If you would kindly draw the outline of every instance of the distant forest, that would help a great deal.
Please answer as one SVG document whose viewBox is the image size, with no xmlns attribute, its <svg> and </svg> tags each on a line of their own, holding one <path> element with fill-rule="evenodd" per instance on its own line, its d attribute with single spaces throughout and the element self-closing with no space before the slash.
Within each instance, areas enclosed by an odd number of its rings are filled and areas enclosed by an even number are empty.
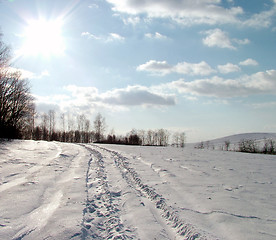
<svg viewBox="0 0 276 240">
<path fill-rule="evenodd" d="M 136 145 L 165 146 L 171 144 L 178 147 L 184 147 L 186 138 L 184 132 L 171 133 L 167 130 L 163 129 L 153 130 L 137 130 L 133 129 L 124 136 L 116 136 L 113 129 L 109 134 L 105 134 L 107 127 L 104 117 L 98 112 L 92 126 L 89 119 L 84 115 L 73 115 L 69 113 L 62 113 L 58 116 L 54 110 L 39 115 L 36 111 L 33 97 L 30 90 L 27 79 L 23 79 L 20 71 L 13 72 L 10 67 L 11 54 L 11 50 L 2 40 L 2 35 L 0 32 L 0 138 L 11 139 L 26 139 L 83 143 L 97 142 L 98 143 L 123 144 Z"/>
</svg>

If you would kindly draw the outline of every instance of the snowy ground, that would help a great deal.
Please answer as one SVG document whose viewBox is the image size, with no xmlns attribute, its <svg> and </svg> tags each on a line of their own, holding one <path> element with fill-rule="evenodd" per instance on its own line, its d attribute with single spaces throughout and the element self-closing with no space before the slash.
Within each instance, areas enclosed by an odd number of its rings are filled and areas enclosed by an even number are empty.
<svg viewBox="0 0 276 240">
<path fill-rule="evenodd" d="M 188 146 L 184 149 L 156 147 L 138 147 L 111 145 L 88 145 L 35 141 L 15 141 L 0 143 L 0 239 L 162 239 L 276 239 L 276 156 L 205 150 L 199 150 Z"/>
</svg>

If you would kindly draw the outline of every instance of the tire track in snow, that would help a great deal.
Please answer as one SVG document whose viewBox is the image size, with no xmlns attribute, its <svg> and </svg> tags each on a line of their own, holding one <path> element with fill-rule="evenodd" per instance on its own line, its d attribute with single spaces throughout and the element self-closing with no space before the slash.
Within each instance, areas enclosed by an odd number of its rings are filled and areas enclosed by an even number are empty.
<svg viewBox="0 0 276 240">
<path fill-rule="evenodd" d="M 97 146 L 99 148 L 111 154 L 117 167 L 121 170 L 122 177 L 127 181 L 129 185 L 137 191 L 141 193 L 153 203 L 156 209 L 158 209 L 162 212 L 161 216 L 165 219 L 168 225 L 175 229 L 177 233 L 181 238 L 189 240 L 196 239 L 200 240 L 207 239 L 217 239 L 216 237 L 210 234 L 198 229 L 194 226 L 188 223 L 179 217 L 177 213 L 172 207 L 167 204 L 165 200 L 161 195 L 157 193 L 153 187 L 144 184 L 142 180 L 134 169 L 130 167 L 129 159 L 123 156 L 119 153 L 115 151 L 107 149 L 103 147 Z"/>
<path fill-rule="evenodd" d="M 88 162 L 88 166 L 86 176 L 86 191 L 87 193 L 85 210 L 84 208 L 83 212 L 82 231 L 81 235 L 81 239 L 134 239 L 134 236 L 130 230 L 124 226 L 120 218 L 120 211 L 117 198 L 121 197 L 121 192 L 114 192 L 110 191 L 104 164 L 103 157 L 101 153 L 89 147 L 83 146 L 91 153 L 91 157 Z"/>
</svg>

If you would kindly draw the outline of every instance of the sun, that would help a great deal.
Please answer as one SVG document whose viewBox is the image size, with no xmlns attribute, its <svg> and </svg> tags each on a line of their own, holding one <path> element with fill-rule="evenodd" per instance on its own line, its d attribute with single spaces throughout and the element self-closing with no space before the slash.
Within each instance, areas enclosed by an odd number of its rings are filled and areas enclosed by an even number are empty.
<svg viewBox="0 0 276 240">
<path fill-rule="evenodd" d="M 63 23 L 60 19 L 52 20 L 48 20 L 41 19 L 29 21 L 23 35 L 24 37 L 24 42 L 20 52 L 24 55 L 41 55 L 46 57 L 50 57 L 55 55 L 59 55 L 63 54 L 65 50 L 65 46 L 64 41 L 62 34 L 62 29 Z"/>
</svg>

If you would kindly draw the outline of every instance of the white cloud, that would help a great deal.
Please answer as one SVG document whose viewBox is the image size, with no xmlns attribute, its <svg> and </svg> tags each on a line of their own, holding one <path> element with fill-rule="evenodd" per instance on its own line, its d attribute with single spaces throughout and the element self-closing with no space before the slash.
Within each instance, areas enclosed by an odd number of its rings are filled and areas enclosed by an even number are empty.
<svg viewBox="0 0 276 240">
<path fill-rule="evenodd" d="M 201 61 L 200 63 L 192 63 L 182 62 L 177 64 L 173 69 L 173 71 L 181 74 L 190 75 L 197 75 L 204 76 L 209 75 L 215 72 L 217 72 L 209 66 L 205 61 Z"/>
<path fill-rule="evenodd" d="M 199 63 L 193 63 L 181 62 L 174 66 L 170 65 L 165 61 L 159 61 L 151 60 L 145 63 L 137 67 L 138 72 L 139 71 L 145 71 L 150 72 L 154 74 L 164 75 L 172 73 L 176 73 L 188 75 L 199 75 L 204 76 L 209 75 L 212 73 L 216 72 L 215 70 L 210 67 L 207 63 L 203 61 Z"/>
<path fill-rule="evenodd" d="M 39 113 L 48 113 L 49 110 L 54 110 L 57 112 L 65 109 L 63 104 L 59 104 L 61 103 L 65 103 L 70 100 L 70 97 L 66 95 L 62 95 L 46 96 L 33 95 L 36 104 L 36 108 Z"/>
<path fill-rule="evenodd" d="M 213 47 L 226 48 L 235 50 L 237 49 L 235 45 L 234 47 L 234 43 L 241 45 L 249 44 L 250 42 L 250 40 L 246 38 L 247 39 L 238 39 L 234 38 L 234 39 L 229 38 L 228 33 L 218 28 L 214 29 L 212 29 L 207 31 L 201 32 L 206 35 L 208 35 L 204 38 L 203 39 L 203 44 L 209 47 Z"/>
<path fill-rule="evenodd" d="M 236 49 L 232 44 L 230 39 L 229 38 L 228 34 L 220 29 L 216 28 L 216 29 L 209 30 L 204 33 L 207 34 L 206 38 L 203 39 L 203 44 L 208 46 L 209 47 L 218 47 L 223 48 Z"/>
<path fill-rule="evenodd" d="M 161 34 L 157 32 L 153 33 L 155 34 L 150 33 L 146 33 L 145 35 L 147 38 L 154 39 L 167 39 L 167 36 Z"/>
<path fill-rule="evenodd" d="M 245 45 L 250 43 L 250 40 L 246 38 L 247 39 L 234 39 L 236 38 L 232 39 L 232 41 L 240 45 Z"/>
<path fill-rule="evenodd" d="M 244 26 L 255 27 L 261 28 L 266 27 L 266 28 L 272 25 L 273 18 L 275 17 L 276 13 L 276 3 L 274 0 L 274 4 L 271 9 L 267 10 L 268 11 L 263 11 L 259 13 L 255 14 L 248 19 L 243 22 L 243 24 Z"/>
<path fill-rule="evenodd" d="M 256 60 L 249 58 L 245 60 L 240 62 L 239 64 L 243 66 L 257 66 L 258 64 L 258 62 Z"/>
<path fill-rule="evenodd" d="M 170 18 L 182 24 L 188 25 L 195 24 L 214 24 L 229 23 L 238 22 L 237 16 L 243 13 L 243 9 L 239 7 L 227 8 L 223 8 L 221 5 L 219 0 L 203 0 L 199 1 L 189 0 L 180 0 L 164 1 L 149 0 L 145 1 L 137 0 L 106 0 L 114 6 L 113 11 L 125 13 L 132 15 L 147 14 L 151 18 Z"/>
<path fill-rule="evenodd" d="M 86 37 L 89 39 L 101 40 L 105 42 L 122 41 L 126 40 L 125 39 L 125 38 L 116 33 L 109 33 L 109 35 L 107 36 L 97 36 L 88 32 L 83 32 L 82 31 L 81 36 Z"/>
<path fill-rule="evenodd" d="M 182 79 L 167 84 L 163 87 L 173 89 L 181 93 L 183 93 L 195 95 L 210 96 L 222 98 L 228 98 L 240 96 L 246 96 L 260 94 L 276 94 L 276 70 L 270 70 L 263 72 L 259 72 L 252 75 L 247 75 L 240 78 L 234 79 L 226 79 L 219 77 L 215 76 L 211 78 L 202 79 L 198 79 L 193 81 L 186 81 Z"/>
<path fill-rule="evenodd" d="M 45 70 L 41 72 L 41 76 L 50 76 L 50 74 L 48 70 Z"/>
<path fill-rule="evenodd" d="M 159 107 L 175 105 L 176 101 L 175 96 L 171 94 L 162 93 L 153 88 L 149 88 L 144 86 L 134 85 L 136 86 L 129 86 L 125 88 L 121 88 L 108 91 L 103 93 L 99 93 L 98 89 L 94 87 L 81 87 L 74 85 L 69 85 L 63 88 L 69 93 L 66 95 L 56 95 L 44 97 L 39 96 L 35 96 L 35 100 L 38 107 L 39 111 L 47 112 L 51 108 L 65 112 L 68 111 L 88 114 L 95 111 L 95 109 L 100 109 L 105 108 L 114 111 L 121 110 L 125 110 L 130 107 L 137 106 L 148 106 Z"/>
<path fill-rule="evenodd" d="M 81 36 L 87 37 L 89 39 L 94 39 L 99 40 L 102 38 L 100 37 L 95 35 L 88 32 L 83 32 L 82 31 Z"/>
<path fill-rule="evenodd" d="M 120 35 L 116 33 L 110 33 L 108 39 L 107 37 L 107 41 L 123 41 L 126 39 Z"/>
<path fill-rule="evenodd" d="M 155 74 L 165 75 L 170 73 L 171 72 L 173 67 L 170 65 L 165 61 L 159 61 L 151 60 L 147 62 L 146 63 L 141 65 L 137 67 L 137 71 L 147 71 L 152 73 Z"/>
<path fill-rule="evenodd" d="M 128 86 L 127 88 L 117 89 L 110 91 L 107 92 L 101 95 L 101 98 L 103 102 L 111 105 L 115 105 L 132 106 L 141 105 L 160 106 L 175 105 L 175 97 L 172 95 L 158 93 L 154 92 L 148 88 L 143 86 L 135 85 L 137 86 Z"/>
<path fill-rule="evenodd" d="M 123 21 L 125 25 L 132 24 L 130 25 L 135 25 L 139 23 L 140 23 L 140 17 L 130 17 L 126 18 L 123 18 Z"/>
<path fill-rule="evenodd" d="M 113 5 L 113 11 L 120 13 L 132 15 L 132 16 L 145 14 L 148 18 L 169 18 L 182 25 L 206 24 L 210 25 L 221 24 L 235 24 L 240 26 L 253 27 L 267 27 L 271 26 L 276 12 L 276 7 L 275 0 L 273 5 L 269 10 L 263 11 L 253 15 L 249 15 L 243 11 L 242 7 L 238 6 L 234 7 L 223 7 L 221 0 L 202 0 L 198 1 L 192 0 L 160 0 L 162 1 L 150 0 L 145 1 L 139 0 L 106 0 Z M 234 1 L 232 0 L 227 0 L 230 4 L 232 6 Z M 235 4 L 239 4 L 237 0 Z"/>
<path fill-rule="evenodd" d="M 259 109 L 269 109 L 267 108 L 275 109 L 276 107 L 276 102 L 274 101 L 271 102 L 258 103 L 254 103 L 249 106 L 251 106 L 254 108 Z"/>
<path fill-rule="evenodd" d="M 100 7 L 96 4 L 91 4 L 87 7 L 91 9 L 96 9 Z"/>
<path fill-rule="evenodd" d="M 50 76 L 50 72 L 49 74 L 48 70 L 44 70 L 40 73 L 36 73 L 23 69 L 11 67 L 8 67 L 7 70 L 8 71 L 11 73 L 20 72 L 21 74 L 21 79 L 39 79 L 45 77 Z"/>
<path fill-rule="evenodd" d="M 19 72 L 21 73 L 21 77 L 19 78 L 24 79 L 33 79 L 38 77 L 39 76 L 34 73 L 30 71 L 23 69 L 11 67 L 9 67 L 5 69 L 10 73 L 14 73 Z"/>
<path fill-rule="evenodd" d="M 218 69 L 220 73 L 226 74 L 234 72 L 237 72 L 241 70 L 239 66 L 231 63 L 228 63 L 224 65 L 218 65 Z"/>
</svg>

